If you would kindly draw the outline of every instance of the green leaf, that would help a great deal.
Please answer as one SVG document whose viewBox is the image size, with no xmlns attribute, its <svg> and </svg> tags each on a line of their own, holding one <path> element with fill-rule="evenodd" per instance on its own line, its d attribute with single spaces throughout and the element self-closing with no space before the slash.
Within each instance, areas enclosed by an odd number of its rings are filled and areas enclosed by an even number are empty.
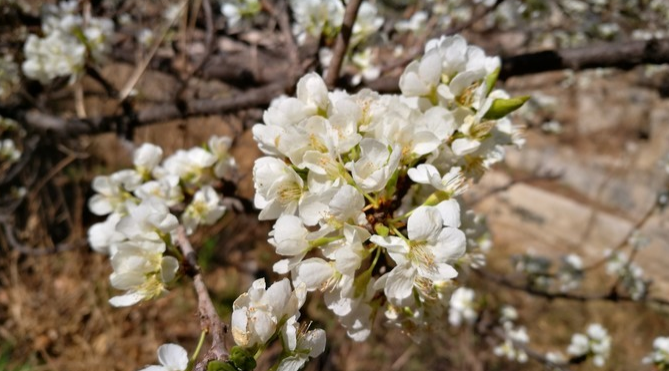
<svg viewBox="0 0 669 371">
<path fill-rule="evenodd" d="M 484 116 L 484 119 L 499 119 L 518 109 L 528 100 L 529 100 L 530 96 L 521 96 L 508 99 L 498 99 L 494 100 L 491 106 Z"/>
<path fill-rule="evenodd" d="M 237 371 L 239 370 L 232 365 L 226 362 L 219 361 L 215 360 L 216 361 L 212 361 L 207 364 L 207 371 Z"/>
</svg>

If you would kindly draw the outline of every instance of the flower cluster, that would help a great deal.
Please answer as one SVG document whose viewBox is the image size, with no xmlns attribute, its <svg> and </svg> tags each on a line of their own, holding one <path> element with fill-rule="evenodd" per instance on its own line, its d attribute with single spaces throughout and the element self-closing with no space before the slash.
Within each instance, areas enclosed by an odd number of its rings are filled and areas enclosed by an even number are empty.
<svg viewBox="0 0 669 371">
<path fill-rule="evenodd" d="M 98 252 L 109 254 L 114 271 L 110 278 L 113 287 L 127 292 L 123 295 L 114 297 L 110 301 L 113 306 L 127 306 L 158 296 L 164 292 L 167 284 L 173 280 L 178 269 L 177 258 L 164 254 L 170 249 L 175 249 L 175 230 L 181 222 L 189 235 L 200 225 L 210 225 L 217 221 L 226 210 L 215 188 L 220 178 L 231 177 L 236 163 L 228 152 L 231 142 L 231 138 L 214 136 L 209 141 L 207 148 L 196 147 L 187 151 L 181 150 L 161 162 L 163 149 L 151 144 L 144 144 L 134 152 L 134 169 L 121 170 L 108 176 L 99 176 L 94 179 L 92 186 L 96 193 L 89 201 L 89 208 L 93 214 L 108 217 L 105 221 L 94 225 L 89 229 L 88 236 L 91 247 Z M 179 219 L 171 213 L 170 208 L 183 211 Z"/>
<path fill-rule="evenodd" d="M 283 258 L 273 267 L 277 273 L 290 273 L 294 284 L 304 283 L 308 291 L 321 290 L 328 308 L 334 313 L 353 339 L 360 341 L 369 335 L 372 321 L 379 309 L 385 310 L 386 318 L 413 336 L 439 324 L 435 319 L 446 312 L 459 267 L 482 265 L 481 251 L 486 244 L 480 220 L 462 209 L 457 197 L 465 191 L 469 181 L 479 179 L 489 166 L 503 159 L 506 146 L 522 144 L 518 131 L 505 116 L 520 106 L 525 99 L 508 97 L 503 91 L 493 89 L 499 65 L 499 59 L 487 57 L 481 49 L 467 45 L 461 36 L 429 41 L 424 58 L 408 66 L 399 82 L 403 95 L 382 95 L 365 89 L 353 95 L 342 91 L 329 92 L 320 76 L 311 72 L 298 81 L 296 97 L 279 97 L 264 114 L 264 123 L 253 127 L 254 138 L 266 156 L 257 160 L 254 166 L 255 202 L 261 220 L 277 220 L 268 240 Z"/>
<path fill-rule="evenodd" d="M 307 36 L 318 38 L 322 36 L 333 39 L 336 35 L 343 21 L 344 13 L 344 6 L 341 1 L 335 0 L 291 0 L 290 4 L 295 22 L 293 26 L 293 33 L 301 44 L 305 42 Z"/>
<path fill-rule="evenodd" d="M 43 12 L 42 25 L 43 38 L 34 34 L 29 35 L 24 46 L 25 60 L 21 68 L 26 76 L 45 84 L 58 77 L 71 76 L 72 81 L 83 71 L 87 58 L 97 63 L 102 62 L 109 51 L 109 40 L 115 26 L 110 19 L 91 17 L 84 19 L 78 12 L 79 0 L 63 1 L 57 5 L 46 5 Z"/>
<path fill-rule="evenodd" d="M 617 251 L 606 251 L 605 253 L 607 258 L 606 271 L 611 276 L 616 277 L 634 300 L 641 300 L 647 295 L 648 291 L 649 281 L 644 278 L 644 273 L 643 269 L 630 260 L 624 253 Z"/>
<path fill-rule="evenodd" d="M 503 306 L 501 309 L 500 324 L 501 322 L 504 339 L 503 343 L 493 349 L 493 353 L 500 357 L 505 357 L 509 360 L 524 363 L 528 360 L 528 354 L 521 348 L 529 343 L 530 339 L 525 327 L 521 326 L 516 326 L 514 323 L 518 317 L 517 311 L 512 306 Z"/>
<path fill-rule="evenodd" d="M 475 300 L 475 294 L 474 290 L 464 287 L 460 287 L 454 291 L 450 299 L 449 308 L 449 323 L 456 327 L 460 326 L 463 322 L 470 324 L 474 323 L 478 317 L 477 308 L 477 304 Z"/>
<path fill-rule="evenodd" d="M 562 257 L 560 266 L 554 272 L 552 269 L 553 261 L 547 257 L 534 255 L 527 253 L 525 254 L 512 256 L 512 263 L 516 272 L 523 274 L 526 281 L 529 286 L 538 290 L 547 291 L 551 286 L 556 285 L 558 290 L 562 292 L 572 291 L 580 287 L 585 275 L 581 258 L 575 254 L 569 254 Z"/>
<path fill-rule="evenodd" d="M 654 365 L 657 370 L 661 371 L 665 371 L 669 370 L 669 337 L 657 337 L 653 343 L 653 352 L 643 359 L 643 363 L 648 364 Z"/>
<path fill-rule="evenodd" d="M 298 285 L 295 290 L 291 290 L 290 280 L 286 279 L 276 282 L 266 289 L 265 279 L 257 279 L 249 290 L 236 299 L 233 305 L 232 324 L 232 334 L 238 349 L 232 348 L 237 357 L 230 357 L 239 370 L 247 368 L 241 367 L 241 363 L 249 362 L 253 354 L 265 348 L 270 341 L 280 337 L 284 348 L 281 356 L 277 363 L 277 371 L 297 371 L 311 358 L 319 356 L 325 349 L 325 333 L 322 329 L 309 330 L 307 325 L 298 323 L 300 314 L 299 310 L 305 302 L 306 296 L 306 288 L 304 284 Z"/>
<path fill-rule="evenodd" d="M 259 0 L 224 0 L 221 6 L 221 12 L 226 18 L 230 27 L 234 27 L 240 23 L 243 18 L 252 17 L 258 14 L 263 9 Z"/>
<path fill-rule="evenodd" d="M 575 357 L 591 357 L 595 366 L 599 367 L 603 367 L 609 355 L 611 343 L 611 339 L 606 330 L 599 324 L 592 324 L 587 327 L 586 334 L 577 333 L 572 336 L 571 343 L 567 349 L 567 353 Z"/>
</svg>

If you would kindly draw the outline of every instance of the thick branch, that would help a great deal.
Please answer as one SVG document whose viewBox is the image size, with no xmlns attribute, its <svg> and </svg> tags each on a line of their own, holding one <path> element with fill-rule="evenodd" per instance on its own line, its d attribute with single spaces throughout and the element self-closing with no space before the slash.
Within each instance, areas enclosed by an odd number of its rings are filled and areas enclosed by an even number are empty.
<svg viewBox="0 0 669 371">
<path fill-rule="evenodd" d="M 347 5 L 342 26 L 336 41 L 331 62 L 325 80 L 326 84 L 331 88 L 335 86 L 337 80 L 346 54 L 356 17 L 362 1 L 360 0 L 350 0 Z"/>
<path fill-rule="evenodd" d="M 198 298 L 198 308 L 200 316 L 200 326 L 202 330 L 212 334 L 212 344 L 209 350 L 201 361 L 196 364 L 195 369 L 197 371 L 206 370 L 210 360 L 227 360 L 228 354 L 225 338 L 225 333 L 227 333 L 227 325 L 222 322 L 210 297 L 206 286 L 203 280 L 197 260 L 196 254 L 186 235 L 185 229 L 180 225 L 177 236 L 180 248 L 184 255 L 186 261 L 194 271 L 193 282 Z"/>
<path fill-rule="evenodd" d="M 604 44 L 570 49 L 545 51 L 504 58 L 500 75 L 500 79 L 506 79 L 510 77 L 565 69 L 580 70 L 595 68 L 612 68 L 629 69 L 642 64 L 660 64 L 669 62 L 669 40 L 658 40 L 634 41 L 616 44 Z"/>
<path fill-rule="evenodd" d="M 118 127 L 132 121 L 135 126 L 143 126 L 188 117 L 223 113 L 237 111 L 249 108 L 266 106 L 276 97 L 285 92 L 286 87 L 283 81 L 257 89 L 252 89 L 240 94 L 221 99 L 207 99 L 186 101 L 182 110 L 176 104 L 168 103 L 158 105 L 137 111 L 136 116 L 118 115 L 94 117 L 86 119 L 69 119 L 41 112 L 35 109 L 24 112 L 15 112 L 7 109 L 7 117 L 11 117 L 27 124 L 36 130 L 66 137 L 72 137 L 87 134 L 93 134 L 113 131 Z"/>
</svg>

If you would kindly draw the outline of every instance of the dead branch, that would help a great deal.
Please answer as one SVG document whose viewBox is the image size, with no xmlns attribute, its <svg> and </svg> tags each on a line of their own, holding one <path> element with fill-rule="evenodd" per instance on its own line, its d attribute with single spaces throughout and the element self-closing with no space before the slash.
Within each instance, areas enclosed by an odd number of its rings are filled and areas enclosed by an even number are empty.
<svg viewBox="0 0 669 371">
<path fill-rule="evenodd" d="M 347 51 L 354 23 L 359 9 L 362 2 L 361 0 L 350 0 L 346 6 L 344 18 L 339 34 L 338 34 L 331 61 L 325 79 L 327 86 L 331 88 L 335 86 Z"/>
<path fill-rule="evenodd" d="M 212 343 L 210 348 L 205 355 L 195 366 L 195 371 L 202 371 L 207 369 L 207 365 L 210 361 L 215 360 L 225 361 L 229 355 L 227 349 L 225 338 L 228 327 L 220 318 L 212 301 L 207 288 L 204 282 L 197 260 L 197 255 L 188 239 L 184 228 L 179 225 L 177 235 L 178 243 L 187 263 L 194 273 L 192 276 L 194 285 L 198 299 L 198 306 L 200 321 L 200 326 L 202 330 L 212 335 Z"/>
</svg>

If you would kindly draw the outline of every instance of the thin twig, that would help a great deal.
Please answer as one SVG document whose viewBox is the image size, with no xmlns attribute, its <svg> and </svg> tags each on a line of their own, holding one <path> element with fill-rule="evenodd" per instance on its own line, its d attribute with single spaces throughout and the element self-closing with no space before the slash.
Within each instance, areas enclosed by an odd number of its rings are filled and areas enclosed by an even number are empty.
<svg viewBox="0 0 669 371">
<path fill-rule="evenodd" d="M 532 295 L 542 297 L 550 300 L 557 299 L 562 299 L 581 302 L 594 301 L 627 302 L 652 303 L 665 306 L 669 304 L 669 300 L 661 298 L 648 297 L 637 301 L 630 296 L 624 296 L 617 293 L 617 291 L 611 290 L 607 293 L 603 294 L 582 294 L 563 292 L 553 292 L 540 290 L 530 285 L 517 283 L 507 277 L 490 272 L 482 269 L 478 269 L 473 271 L 483 278 L 508 288 L 518 291 L 522 291 Z"/>
<path fill-rule="evenodd" d="M 195 366 L 196 371 L 206 370 L 209 362 L 213 360 L 218 360 L 223 361 L 227 360 L 228 354 L 225 338 L 227 331 L 227 324 L 223 323 L 216 310 L 203 279 L 197 260 L 197 255 L 189 241 L 183 226 L 179 226 L 177 233 L 178 243 L 187 263 L 192 270 L 193 283 L 198 297 L 198 308 L 200 316 L 200 326 L 202 330 L 212 334 L 212 345 L 206 354 Z"/>
<path fill-rule="evenodd" d="M 647 212 L 635 224 L 628 232 L 620 241 L 616 246 L 610 249 L 611 253 L 617 252 L 623 249 L 628 244 L 630 239 L 635 232 L 641 229 L 652 216 L 655 212 L 658 207 L 657 203 L 654 202 Z M 587 271 L 595 269 L 600 267 L 606 263 L 609 259 L 608 255 L 607 257 L 596 262 L 588 266 L 583 268 L 583 271 Z"/>
<path fill-rule="evenodd" d="M 159 38 L 155 41 L 148 55 L 142 60 L 119 93 L 119 98 L 122 103 L 130 94 L 149 65 L 153 57 L 159 48 L 168 32 L 175 22 L 180 17 L 176 17 L 169 22 L 161 33 Z M 187 0 L 184 0 L 179 7 L 179 12 L 183 11 L 183 9 L 188 2 Z"/>
<path fill-rule="evenodd" d="M 87 240 L 79 240 L 72 243 L 61 243 L 51 247 L 33 247 L 27 246 L 18 241 L 14 233 L 13 228 L 7 220 L 3 220 L 0 224 L 2 224 L 4 233 L 7 240 L 12 249 L 23 255 L 38 256 L 53 254 L 76 249 L 87 245 Z"/>
<path fill-rule="evenodd" d="M 344 19 L 339 34 L 338 34 L 331 61 L 325 80 L 326 84 L 331 88 L 335 86 L 347 51 L 352 31 L 357 15 L 359 9 L 362 2 L 361 0 L 349 0 L 345 10 Z"/>
</svg>

